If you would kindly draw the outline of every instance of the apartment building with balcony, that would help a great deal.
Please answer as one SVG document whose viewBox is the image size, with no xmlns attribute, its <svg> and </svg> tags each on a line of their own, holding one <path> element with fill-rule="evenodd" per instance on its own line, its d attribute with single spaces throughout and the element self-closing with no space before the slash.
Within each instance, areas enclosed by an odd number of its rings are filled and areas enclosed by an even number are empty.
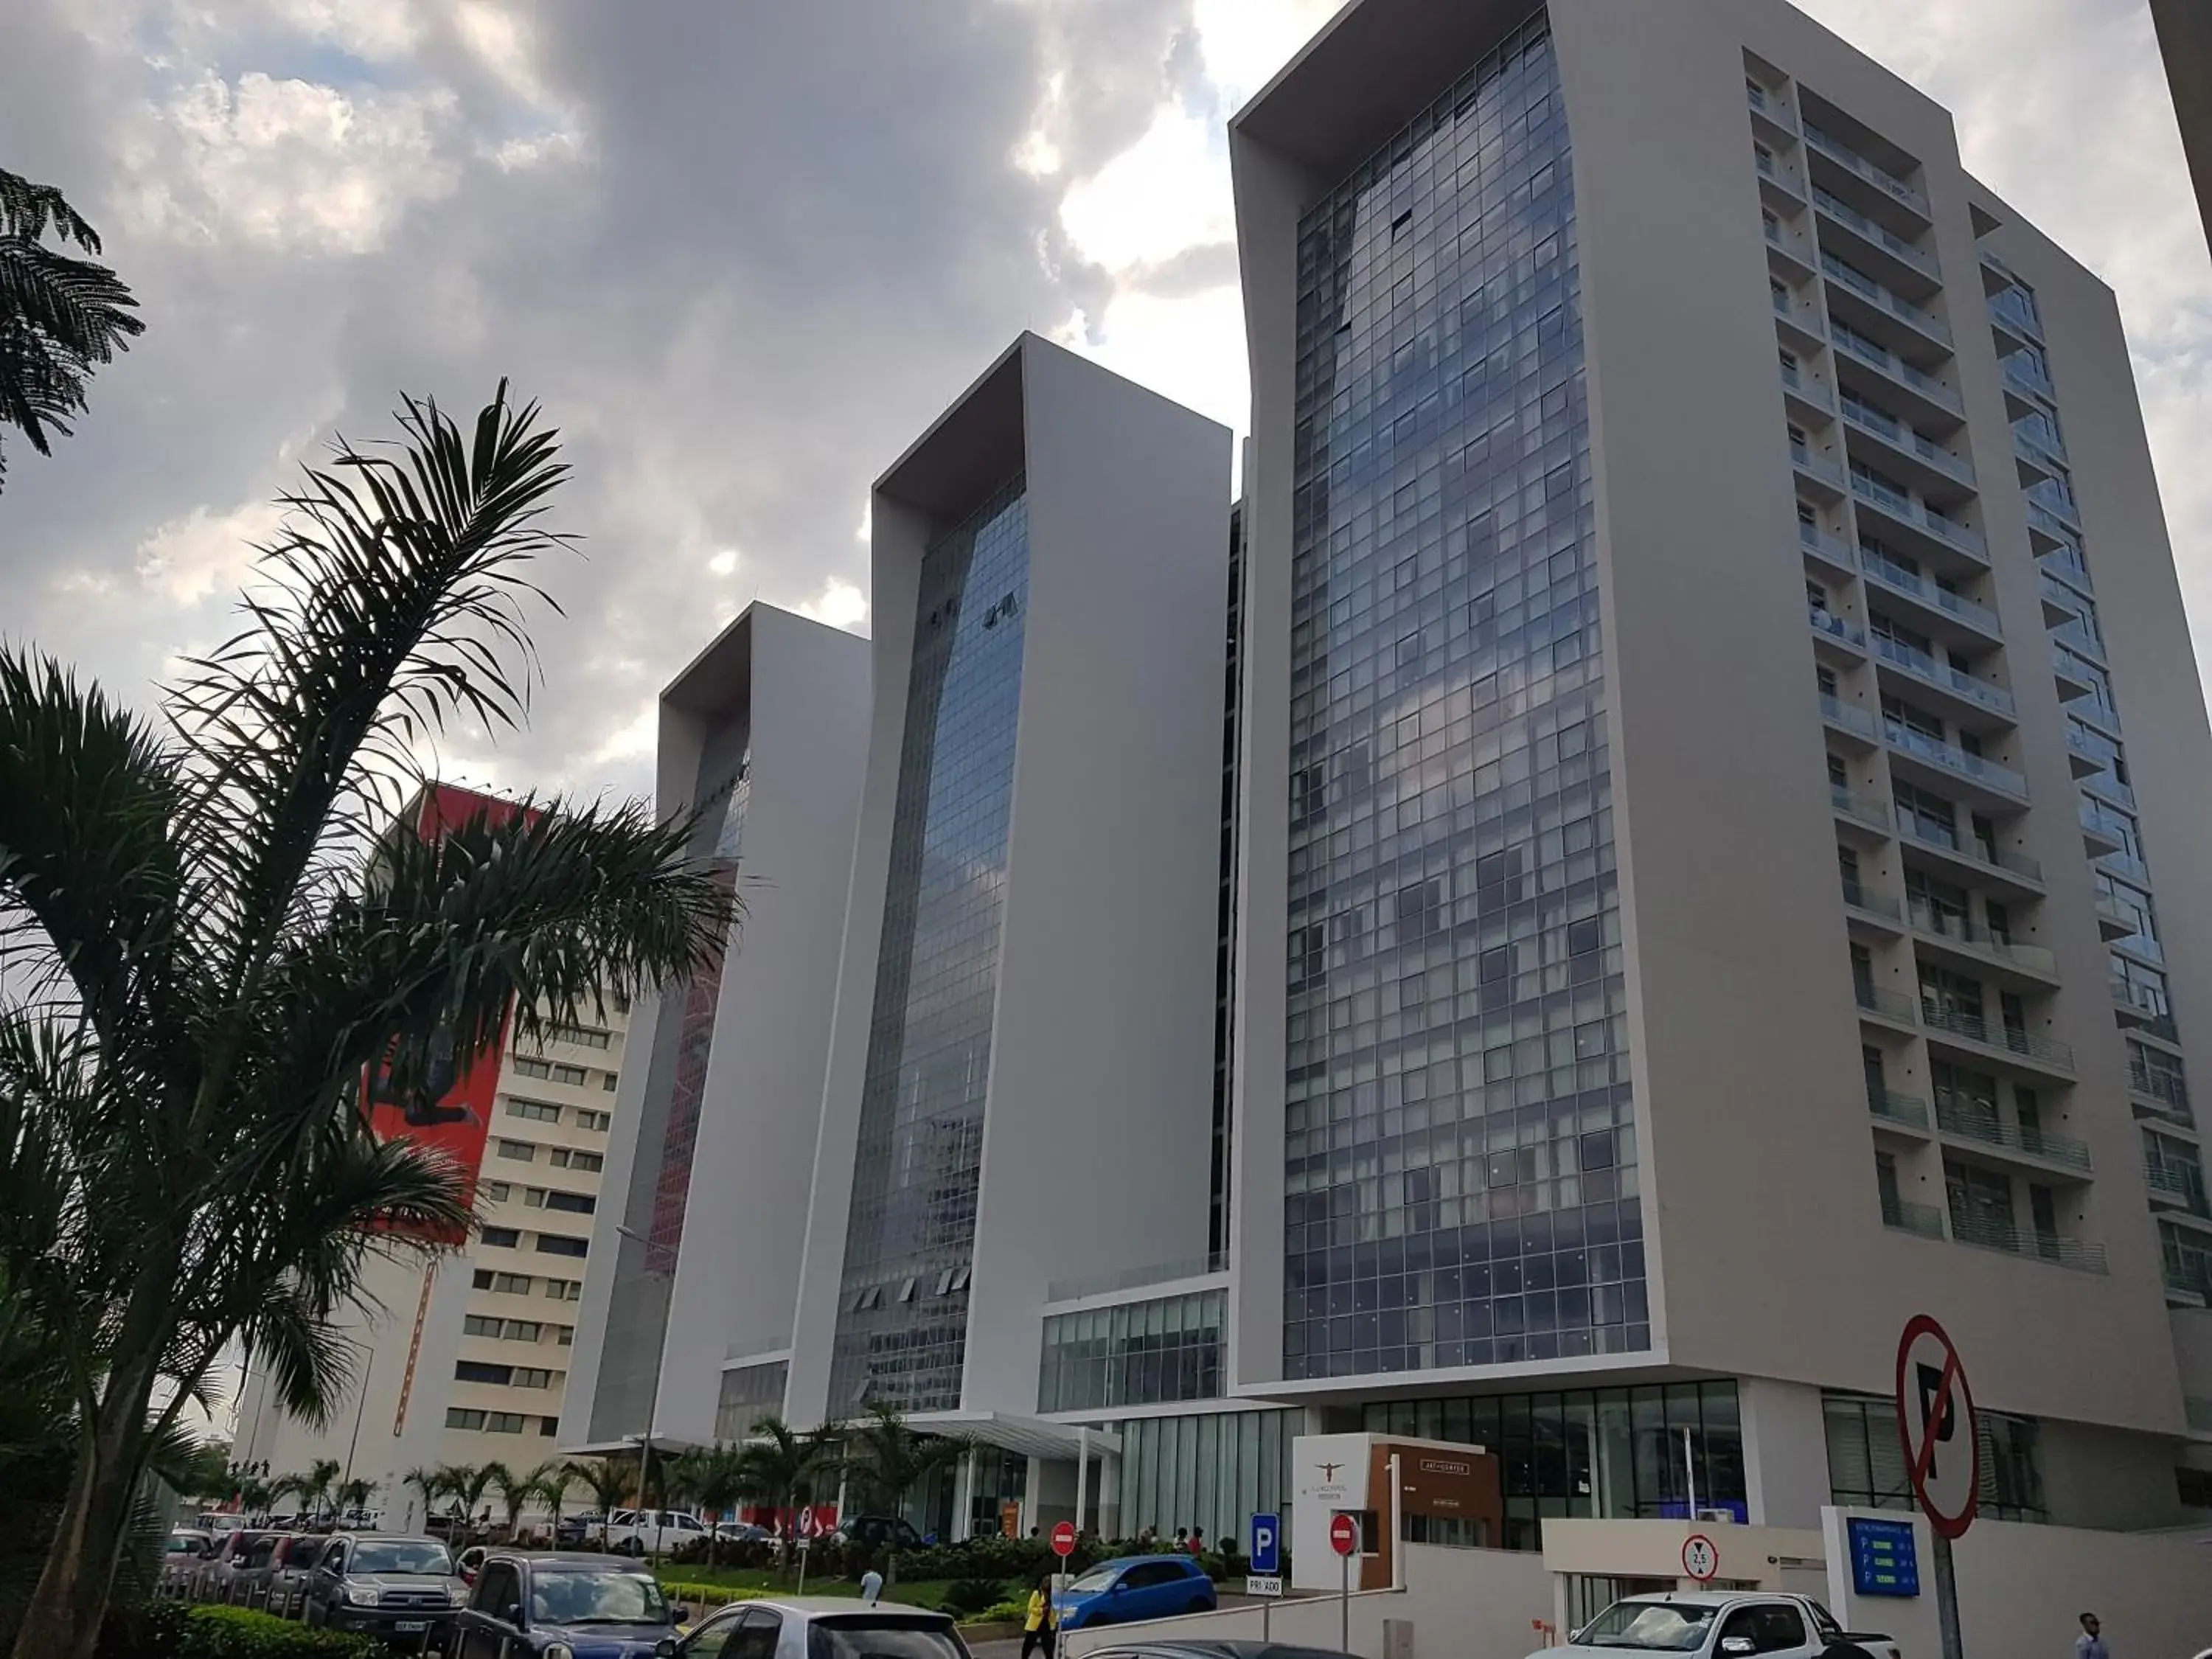
<svg viewBox="0 0 2212 1659">
<path fill-rule="evenodd" d="M 2212 1455 L 2205 1188 L 2189 1088 L 2212 1008 L 2212 902 L 2198 828 L 2212 816 L 2212 742 L 2112 295 L 1962 167 L 1948 112 L 1779 0 L 1662 7 L 1362 0 L 1341 11 L 1230 126 L 1255 409 L 1247 489 L 1236 1154 L 1225 1392 L 1313 1408 L 1332 1424 L 1527 1446 L 1534 1486 L 1508 1493 L 1508 1531 L 1526 1542 L 1539 1515 L 1602 1511 L 1657 1383 L 1659 1423 L 1693 1430 L 1698 1493 L 1753 1519 L 1805 1525 L 1821 1503 L 1902 1501 L 1882 1401 L 1905 1318 L 1933 1312 L 1961 1343 L 1987 1422 L 1986 1512 L 2090 1525 L 2154 1526 L 2203 1504 Z M 1666 1458 L 1655 1492 L 1620 1500 L 1653 1515 L 1686 1497 Z"/>
</svg>

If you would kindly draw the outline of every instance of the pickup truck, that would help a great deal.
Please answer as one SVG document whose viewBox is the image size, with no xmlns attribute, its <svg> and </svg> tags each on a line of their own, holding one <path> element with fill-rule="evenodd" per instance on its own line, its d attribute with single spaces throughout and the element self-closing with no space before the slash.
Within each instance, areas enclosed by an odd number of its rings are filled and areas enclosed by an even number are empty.
<svg viewBox="0 0 2212 1659">
<path fill-rule="evenodd" d="M 696 1514 L 681 1510 L 617 1510 L 612 1513 L 607 1526 L 605 1548 L 614 1553 L 635 1555 L 669 1553 L 685 1544 L 706 1539 L 708 1529 Z"/>
<path fill-rule="evenodd" d="M 1618 1600 L 1583 1628 L 1571 1634 L 1565 1645 L 1544 1650 L 1531 1659 L 1620 1659 L 1624 1652 L 1693 1656 L 1698 1659 L 1753 1659 L 1753 1656 L 1771 1656 L 1771 1659 L 1900 1659 L 1899 1649 L 1887 1636 L 1845 1632 L 1819 1600 L 1784 1593 L 1701 1591 L 1644 1595 Z"/>
</svg>

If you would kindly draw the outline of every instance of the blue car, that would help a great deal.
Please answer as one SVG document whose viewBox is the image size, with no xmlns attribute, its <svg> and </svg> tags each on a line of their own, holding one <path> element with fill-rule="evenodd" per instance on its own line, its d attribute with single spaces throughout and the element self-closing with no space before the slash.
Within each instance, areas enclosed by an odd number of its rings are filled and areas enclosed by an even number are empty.
<svg viewBox="0 0 2212 1659">
<path fill-rule="evenodd" d="M 1063 1631 L 1165 1618 L 1213 1610 L 1218 1604 L 1214 1584 L 1194 1559 L 1183 1554 L 1164 1554 L 1127 1558 L 1103 1563 L 1082 1575 L 1053 1597 Z"/>
<path fill-rule="evenodd" d="M 678 1620 L 653 1575 L 629 1558 L 588 1553 L 526 1553 L 494 1550 L 483 1562 L 451 1641 L 449 1659 L 651 1659 L 665 1644 L 672 1650 Z"/>
</svg>

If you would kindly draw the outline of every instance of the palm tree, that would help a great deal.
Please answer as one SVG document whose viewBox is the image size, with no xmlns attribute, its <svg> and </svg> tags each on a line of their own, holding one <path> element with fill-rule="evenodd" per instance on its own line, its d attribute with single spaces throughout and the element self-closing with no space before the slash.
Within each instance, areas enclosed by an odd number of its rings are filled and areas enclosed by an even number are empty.
<svg viewBox="0 0 2212 1659">
<path fill-rule="evenodd" d="M 634 1491 L 638 1477 L 636 1467 L 626 1458 L 602 1457 L 576 1461 L 569 1465 L 570 1473 L 591 1492 L 600 1516 L 602 1548 L 607 1544 L 610 1515 Z"/>
<path fill-rule="evenodd" d="M 575 1472 L 565 1460 L 556 1458 L 541 1462 L 524 1477 L 536 1498 L 546 1507 L 550 1516 L 550 1540 L 557 1547 L 561 1517 Z"/>
<path fill-rule="evenodd" d="M 457 1504 L 463 1519 L 464 1543 L 474 1542 L 477 1518 L 485 1493 L 497 1478 L 506 1474 L 503 1464 L 493 1461 L 479 1467 L 464 1464 L 441 1466 L 441 1471 L 447 1495 Z"/>
<path fill-rule="evenodd" d="M 511 408 L 503 386 L 467 435 L 434 404 L 406 404 L 400 447 L 373 456 L 341 444 L 332 467 L 307 470 L 234 638 L 191 664 L 154 720 L 127 711 L 51 660 L 0 646 L 0 1269 L 35 1308 L 75 1380 L 79 1441 L 62 1513 L 15 1648 L 19 1659 L 91 1659 L 149 1449 L 238 1340 L 295 1417 L 319 1424 L 342 1391 L 354 1358 L 333 1322 L 375 1255 L 447 1248 L 473 1223 L 465 1182 L 450 1159 L 409 1138 L 379 1140 L 360 1106 L 363 1078 L 379 1069 L 405 1098 L 427 1101 L 433 1065 L 465 1069 L 513 1027 L 531 1039 L 599 1002 L 696 971 L 721 951 L 736 908 L 727 875 L 689 859 L 690 820 L 659 823 L 647 805 L 561 804 L 474 818 L 432 840 L 391 830 L 392 808 L 417 781 L 410 757 L 452 719 L 490 732 L 520 722 L 534 666 L 526 625 L 532 559 L 564 544 L 538 522 L 565 470 L 533 407 Z"/>
<path fill-rule="evenodd" d="M 693 1464 L 689 1481 L 698 1504 L 714 1516 L 708 1538 L 709 1566 L 717 1564 L 718 1527 L 725 1511 L 731 1511 L 754 1490 L 741 1449 L 717 1442 L 710 1448 L 686 1455 L 686 1461 Z"/>
<path fill-rule="evenodd" d="M 967 1454 L 974 1443 L 965 1437 L 917 1436 L 894 1407 L 878 1401 L 860 1421 L 837 1430 L 842 1465 L 884 1507 L 884 1513 L 896 1516 L 902 1512 L 908 1495 L 930 1474 Z M 896 1583 L 896 1541 L 887 1543 L 886 1581 Z"/>
<path fill-rule="evenodd" d="M 331 1510 L 335 1489 L 343 1468 L 337 1459 L 319 1459 L 313 1462 L 296 1489 L 302 1501 L 302 1510 L 313 1519 L 319 1519 Z"/>
<path fill-rule="evenodd" d="M 836 1430 L 824 1426 L 803 1433 L 794 1430 L 780 1416 L 770 1413 L 755 1419 L 750 1442 L 737 1450 L 735 1474 L 744 1490 L 768 1500 L 779 1516 L 777 1553 L 779 1571 L 787 1570 L 791 1528 L 796 1526 L 797 1510 L 803 1498 L 811 1496 L 817 1478 L 825 1474 L 838 1462 L 840 1447 Z"/>
<path fill-rule="evenodd" d="M 365 1510 L 379 1486 L 379 1482 L 356 1476 L 342 1483 L 336 1489 L 336 1500 L 343 1512 L 356 1512 Z"/>
<path fill-rule="evenodd" d="M 489 1487 L 495 1493 L 506 1517 L 506 1542 L 514 1543 L 519 1536 L 520 1513 L 538 1495 L 534 1471 L 527 1474 L 513 1470 L 501 1461 L 487 1463 L 481 1471 Z"/>
<path fill-rule="evenodd" d="M 446 1492 L 442 1470 L 424 1468 L 419 1466 L 410 1470 L 402 1477 L 401 1486 L 415 1489 L 422 1494 L 425 1527 L 434 1510 L 437 1499 Z"/>
<path fill-rule="evenodd" d="M 86 377 L 143 330 L 131 293 L 111 269 L 46 247 L 43 241 L 50 224 L 58 241 L 96 256 L 102 250 L 99 235 L 56 189 L 0 169 L 0 422 L 17 428 L 40 454 L 52 453 L 46 433 L 70 434 L 69 416 L 86 408 Z M 0 484 L 4 484 L 4 452 L 0 452 Z"/>
<path fill-rule="evenodd" d="M 237 1479 L 234 1490 L 242 1515 L 250 1519 L 264 1514 L 280 1494 L 272 1483 L 259 1476 L 246 1475 Z"/>
</svg>

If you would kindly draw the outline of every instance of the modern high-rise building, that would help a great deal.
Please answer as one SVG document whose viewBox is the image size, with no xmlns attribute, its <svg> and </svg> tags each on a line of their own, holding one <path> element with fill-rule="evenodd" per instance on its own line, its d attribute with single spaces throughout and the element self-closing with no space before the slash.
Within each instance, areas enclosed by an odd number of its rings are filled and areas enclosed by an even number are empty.
<svg viewBox="0 0 2212 1659">
<path fill-rule="evenodd" d="M 741 1437 L 773 1399 L 725 1401 L 724 1380 L 791 1344 L 868 725 L 869 646 L 851 634 L 762 604 L 750 605 L 660 696 L 655 797 L 666 814 L 697 813 L 694 851 L 734 882 L 744 911 L 726 957 L 692 981 L 643 1000 L 632 1018 L 639 1060 L 625 1079 L 623 1133 L 609 1148 L 608 1188 L 617 1212 L 586 1277 L 576 1355 L 580 1376 L 561 1435 L 563 1446 L 611 1449 L 650 1434 L 684 1444 Z"/>
<path fill-rule="evenodd" d="M 1948 113 L 1780 0 L 1626 7 L 1607 0 L 1360 0 L 1342 11 L 1230 125 L 1255 409 L 1244 523 L 1242 861 L 1228 1393 L 1310 1405 L 1342 1425 L 1482 1441 L 1504 1454 L 1509 1542 L 1532 1545 L 1540 1516 L 1682 1513 L 1687 1498 L 1756 1520 L 1808 1525 L 1823 1503 L 1905 1501 L 1888 1400 L 1898 1332 L 1912 1313 L 1937 1315 L 1962 1345 L 1986 1426 L 1984 1513 L 2119 1527 L 2178 1521 L 2211 1462 L 2210 1212 L 2185 1078 L 2212 1025 L 2212 905 L 2199 829 L 2212 814 L 2212 744 L 2117 309 L 2109 290 L 1962 167 Z"/>
<path fill-rule="evenodd" d="M 2201 222 L 2209 235 L 2212 235 L 2212 10 L 2196 0 L 2149 0 L 2149 7 L 2199 207 Z"/>
<path fill-rule="evenodd" d="M 233 1460 L 266 1468 L 270 1474 L 302 1474 L 319 1458 L 338 1462 L 343 1477 L 371 1480 L 390 1528 L 422 1524 L 422 1497 L 403 1483 L 410 1468 L 499 1461 L 520 1473 L 552 1456 L 574 1357 L 580 1297 L 589 1261 L 606 1234 L 599 1201 L 609 1146 L 618 1142 L 629 1007 L 615 995 L 535 1038 L 511 1027 L 501 1044 L 425 1104 L 371 1094 L 378 1133 L 425 1141 L 451 1153 L 474 1180 L 483 1224 L 460 1249 L 428 1261 L 410 1255 L 371 1260 L 357 1307 L 340 1324 L 356 1356 L 351 1385 L 319 1428 L 287 1416 L 250 1360 L 238 1407 Z M 513 804 L 446 785 L 432 785 L 401 816 L 407 831 L 434 839 L 446 824 L 516 811 Z"/>
<path fill-rule="evenodd" d="M 1042 1310 L 1056 1284 L 1105 1278 L 1168 1258 L 1207 1265 L 1222 807 L 1222 674 L 1231 439 L 1224 428 L 1026 333 L 881 477 L 872 497 L 874 708 L 787 1398 L 796 1419 L 849 1419 L 875 1402 L 963 1426 L 1012 1461 L 972 1475 L 957 1525 L 1028 1491 L 1027 1454 L 1076 1443 L 1034 1428 Z"/>
</svg>

